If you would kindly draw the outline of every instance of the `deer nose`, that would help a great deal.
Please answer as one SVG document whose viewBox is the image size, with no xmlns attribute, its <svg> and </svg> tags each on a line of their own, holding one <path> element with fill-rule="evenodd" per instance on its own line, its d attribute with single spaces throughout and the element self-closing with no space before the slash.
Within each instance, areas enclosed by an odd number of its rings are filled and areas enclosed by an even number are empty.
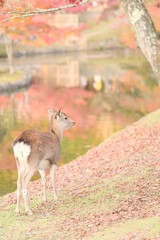
<svg viewBox="0 0 160 240">
<path fill-rule="evenodd" d="M 74 127 L 75 123 L 75 122 L 73 121 L 72 123 Z"/>
</svg>

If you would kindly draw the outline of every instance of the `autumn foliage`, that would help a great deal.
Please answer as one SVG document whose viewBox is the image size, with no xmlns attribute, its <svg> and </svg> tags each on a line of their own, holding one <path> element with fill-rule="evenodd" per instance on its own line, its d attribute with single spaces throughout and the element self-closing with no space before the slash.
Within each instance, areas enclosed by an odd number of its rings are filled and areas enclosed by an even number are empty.
<svg viewBox="0 0 160 240">
<path fill-rule="evenodd" d="M 132 28 L 127 15 L 123 8 L 120 6 L 120 2 L 121 1 L 117 0 L 112 1 L 108 0 L 107 2 L 107 6 L 104 10 L 102 14 L 101 19 L 104 21 L 109 21 L 111 25 L 111 26 L 115 31 L 116 38 L 121 41 L 124 45 L 132 49 L 138 48 L 137 47 L 137 45 Z M 145 5 L 154 23 L 155 27 L 157 31 L 160 31 L 160 6 L 159 1 L 155 0 L 150 0 L 152 1 L 145 1 Z"/>
<path fill-rule="evenodd" d="M 54 1 L 47 1 L 37 0 L 35 1 L 24 1 L 19 4 L 18 7 L 13 7 L 14 1 L 7 1 L 7 5 L 3 4 L 2 10 L 2 14 L 0 15 L 0 21 L 3 21 L 8 18 L 13 17 L 10 21 L 6 21 L 1 24 L 1 35 L 6 35 L 10 40 L 19 41 L 23 44 L 35 46 L 40 47 L 40 46 L 51 45 L 55 42 L 60 41 L 70 35 L 70 34 L 75 35 L 80 35 L 78 34 L 88 26 L 85 24 L 80 24 L 77 29 L 71 27 L 67 28 L 61 29 L 56 28 L 53 24 L 50 24 L 49 19 L 52 19 L 54 12 L 46 15 L 41 15 L 35 14 L 35 16 L 30 16 L 28 13 L 28 17 L 24 18 L 16 18 L 17 15 L 22 13 L 22 12 L 26 11 L 27 6 L 29 10 L 28 12 L 38 11 L 35 9 L 47 9 L 59 7 L 66 5 L 77 4 L 76 11 L 80 11 L 84 8 L 82 6 L 78 7 L 78 6 L 81 1 L 72 0 L 64 1 L 65 0 L 58 1 L 52 0 Z M 10 12 L 11 10 L 11 14 L 3 14 L 4 12 Z M 71 9 L 68 11 L 72 11 Z"/>
</svg>

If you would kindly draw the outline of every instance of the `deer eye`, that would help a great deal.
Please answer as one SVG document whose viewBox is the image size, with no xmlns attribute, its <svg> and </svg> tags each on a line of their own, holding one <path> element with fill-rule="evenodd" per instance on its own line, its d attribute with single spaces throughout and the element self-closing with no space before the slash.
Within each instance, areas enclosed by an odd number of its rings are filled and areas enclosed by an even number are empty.
<svg viewBox="0 0 160 240">
<path fill-rule="evenodd" d="M 67 120 L 67 117 L 65 117 L 65 120 Z"/>
</svg>

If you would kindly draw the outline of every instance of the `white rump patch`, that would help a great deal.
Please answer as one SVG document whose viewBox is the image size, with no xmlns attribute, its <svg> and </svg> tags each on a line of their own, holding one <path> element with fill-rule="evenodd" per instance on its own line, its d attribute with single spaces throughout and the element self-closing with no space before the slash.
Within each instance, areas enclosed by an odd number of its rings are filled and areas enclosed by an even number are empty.
<svg viewBox="0 0 160 240">
<path fill-rule="evenodd" d="M 17 142 L 13 148 L 15 157 L 16 159 L 17 157 L 20 164 L 22 163 L 25 164 L 23 163 L 27 164 L 27 159 L 30 154 L 31 150 L 30 146 L 26 144 L 23 142 Z"/>
</svg>

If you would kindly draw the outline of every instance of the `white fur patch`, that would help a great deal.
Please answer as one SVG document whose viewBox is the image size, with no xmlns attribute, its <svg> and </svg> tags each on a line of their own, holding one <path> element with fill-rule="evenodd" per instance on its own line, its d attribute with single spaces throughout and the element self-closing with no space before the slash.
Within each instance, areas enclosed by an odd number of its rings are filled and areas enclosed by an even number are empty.
<svg viewBox="0 0 160 240">
<path fill-rule="evenodd" d="M 17 142 L 13 148 L 15 157 L 16 159 L 17 157 L 20 164 L 22 163 L 26 163 L 27 165 L 27 159 L 30 154 L 31 150 L 30 146 L 26 144 L 23 142 Z"/>
<path fill-rule="evenodd" d="M 20 191 L 17 190 L 17 199 L 20 195 Z"/>
<path fill-rule="evenodd" d="M 28 194 L 28 193 L 27 189 L 23 189 L 23 197 L 27 196 Z"/>
</svg>

